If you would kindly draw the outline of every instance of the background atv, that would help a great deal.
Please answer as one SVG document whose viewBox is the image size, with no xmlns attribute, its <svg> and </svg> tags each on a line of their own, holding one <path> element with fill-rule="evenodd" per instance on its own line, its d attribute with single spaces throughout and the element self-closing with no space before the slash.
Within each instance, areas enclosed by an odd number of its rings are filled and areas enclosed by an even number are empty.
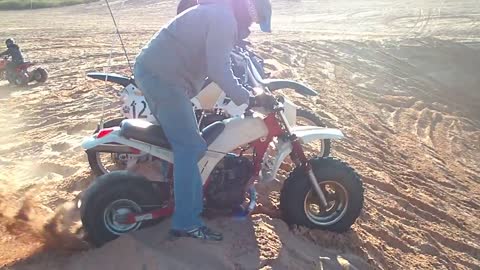
<svg viewBox="0 0 480 270">
<path fill-rule="evenodd" d="M 46 81 L 48 77 L 48 73 L 46 69 L 42 67 L 33 68 L 36 64 L 31 62 L 26 62 L 17 66 L 14 72 L 10 72 L 6 70 L 6 67 L 9 62 L 7 58 L 2 59 L 4 60 L 0 60 L 0 79 L 6 79 L 11 84 L 19 86 L 26 86 L 29 82 L 36 81 L 42 83 Z"/>
</svg>

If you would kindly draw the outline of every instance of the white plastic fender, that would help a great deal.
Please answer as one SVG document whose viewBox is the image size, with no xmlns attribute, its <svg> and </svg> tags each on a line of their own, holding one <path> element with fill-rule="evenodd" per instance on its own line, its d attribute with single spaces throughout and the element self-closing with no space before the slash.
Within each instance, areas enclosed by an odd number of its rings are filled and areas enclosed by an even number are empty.
<svg viewBox="0 0 480 270">
<path fill-rule="evenodd" d="M 131 147 L 139 150 L 145 153 L 148 153 L 159 158 L 167 161 L 173 164 L 173 154 L 171 150 L 157 146 L 145 143 L 140 141 L 128 139 L 120 135 L 120 127 L 114 127 L 114 131 L 105 136 L 101 138 L 97 138 L 94 136 L 87 137 L 82 143 L 82 147 L 86 150 L 88 150 L 100 145 L 105 144 L 117 143 L 123 145 Z"/>
<path fill-rule="evenodd" d="M 225 127 L 223 131 L 208 148 L 210 150 L 226 153 L 230 152 L 240 146 L 247 144 L 260 138 L 268 136 L 268 129 L 263 119 L 259 117 L 234 117 L 223 120 Z"/>
<path fill-rule="evenodd" d="M 225 129 L 209 147 L 207 153 L 198 163 L 202 178 L 202 183 L 204 184 L 212 171 L 220 160 L 228 153 L 241 146 L 268 135 L 268 129 L 262 118 L 256 117 L 237 117 L 224 120 L 225 125 Z M 87 137 L 82 143 L 82 147 L 86 150 L 91 149 L 99 145 L 111 143 L 116 143 L 128 146 L 153 155 L 168 162 L 173 163 L 173 154 L 171 150 L 152 145 L 120 136 L 120 127 L 114 127 L 112 132 L 101 138 L 97 138 L 94 136 Z M 342 132 L 337 129 L 316 127 L 312 126 L 296 126 L 292 128 L 292 132 L 297 135 L 303 143 L 308 143 L 315 140 L 324 139 L 339 139 L 343 138 Z M 292 150 L 291 142 L 279 140 L 276 144 L 277 154 L 274 158 L 270 173 L 262 169 L 261 181 L 269 181 L 274 179 L 283 160 L 289 155 Z"/>
<path fill-rule="evenodd" d="M 202 183 L 204 184 L 212 171 L 220 160 L 222 160 L 226 153 L 228 153 L 241 146 L 266 136 L 268 135 L 268 129 L 261 117 L 235 117 L 224 120 L 223 121 L 226 125 L 223 131 L 209 147 L 205 156 L 199 161 L 199 166 L 202 178 Z"/>
<path fill-rule="evenodd" d="M 101 138 L 97 138 L 96 135 L 86 137 L 82 142 L 81 145 L 83 149 L 88 150 L 93 148 L 99 145 L 112 142 L 115 142 L 120 132 L 120 127 L 112 127 L 113 131 L 106 136 L 105 136 Z"/>
<path fill-rule="evenodd" d="M 340 130 L 331 128 L 326 128 L 311 126 L 292 126 L 292 131 L 300 140 L 302 144 L 306 144 L 316 140 L 333 139 L 340 139 L 345 138 L 343 134 Z M 263 167 L 267 161 L 270 168 L 262 168 L 260 179 L 261 181 L 266 182 L 274 180 L 281 165 L 285 158 L 290 154 L 292 150 L 292 146 L 290 141 L 279 140 L 279 141 L 275 143 L 275 147 L 277 154 L 270 161 L 268 156 L 265 156 L 263 163 Z"/>
<path fill-rule="evenodd" d="M 206 154 L 199 162 L 199 167 L 202 178 L 203 185 L 208 178 L 211 172 L 217 164 L 226 154 L 239 147 L 263 137 L 267 137 L 268 130 L 262 118 L 258 117 L 235 117 L 224 120 L 225 126 L 223 131 L 209 147 Z M 82 146 L 85 150 L 91 149 L 102 144 L 116 143 L 134 148 L 167 161 L 173 164 L 173 154 L 171 150 L 152 145 L 142 142 L 125 138 L 120 135 L 120 127 L 115 127 L 113 131 L 107 135 L 101 138 L 97 138 L 93 136 L 88 137 L 83 141 Z"/>
<path fill-rule="evenodd" d="M 319 127 L 315 126 L 292 126 L 292 132 L 304 143 L 308 143 L 316 140 L 333 139 L 343 139 L 344 137 L 343 133 L 339 129 Z"/>
<path fill-rule="evenodd" d="M 292 127 L 296 125 L 296 113 L 298 106 L 291 101 L 285 97 L 284 98 L 284 104 L 283 102 L 284 109 L 284 113 L 287 120 L 290 126 L 292 126 Z"/>
</svg>

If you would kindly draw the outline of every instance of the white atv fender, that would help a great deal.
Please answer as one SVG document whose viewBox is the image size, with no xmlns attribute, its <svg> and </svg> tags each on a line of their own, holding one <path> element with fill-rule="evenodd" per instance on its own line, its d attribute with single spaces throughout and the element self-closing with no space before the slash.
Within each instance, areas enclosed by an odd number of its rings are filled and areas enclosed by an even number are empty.
<svg viewBox="0 0 480 270">
<path fill-rule="evenodd" d="M 105 130 L 111 130 L 107 135 L 101 135 L 101 132 L 95 135 L 87 137 L 83 141 L 81 145 L 84 150 L 87 151 L 94 148 L 98 151 L 102 151 L 109 152 L 109 150 L 113 152 L 120 153 L 131 153 L 133 149 L 142 153 L 149 153 L 173 164 L 173 153 L 171 150 L 156 146 L 151 145 L 143 142 L 132 140 L 127 139 L 120 135 L 120 127 L 115 127 Z"/>
<path fill-rule="evenodd" d="M 289 156 L 292 151 L 292 145 L 289 141 L 279 140 L 274 143 L 276 151 L 276 156 L 272 157 L 268 157 L 268 151 L 264 157 L 262 169 L 260 176 L 260 181 L 264 182 L 268 182 L 274 180 L 281 165 L 287 156 Z M 295 126 L 291 128 L 293 133 L 299 138 L 302 144 L 307 144 L 314 141 L 318 140 L 333 139 L 340 139 L 344 138 L 343 133 L 338 129 L 317 127 L 313 126 Z"/>
<path fill-rule="evenodd" d="M 223 130 L 214 141 L 210 144 L 206 153 L 198 163 L 201 174 L 203 183 L 206 182 L 211 172 L 222 159 L 224 158 L 225 154 L 251 142 L 268 135 L 268 129 L 261 117 L 232 117 L 222 121 L 225 125 Z M 99 133 L 85 139 L 81 146 L 87 151 L 91 149 L 96 151 L 120 153 L 130 153 L 133 151 L 140 151 L 140 154 L 147 153 L 157 157 L 170 163 L 173 163 L 173 154 L 171 150 L 132 139 L 127 139 L 121 135 L 121 127 L 116 127 L 101 130 Z M 152 125 L 145 121 L 145 125 Z"/>
</svg>

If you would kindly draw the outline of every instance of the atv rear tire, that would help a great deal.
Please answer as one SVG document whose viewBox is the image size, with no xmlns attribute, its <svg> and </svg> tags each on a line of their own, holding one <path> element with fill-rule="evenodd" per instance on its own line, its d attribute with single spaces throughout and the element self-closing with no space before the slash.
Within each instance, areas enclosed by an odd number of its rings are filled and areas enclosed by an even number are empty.
<svg viewBox="0 0 480 270">
<path fill-rule="evenodd" d="M 99 157 L 99 153 L 101 152 L 91 151 L 87 151 L 87 156 L 89 164 L 93 172 L 96 176 L 100 176 L 105 174 L 109 172 L 102 163 L 100 158 Z M 104 128 L 110 128 L 118 126 L 120 126 L 121 122 L 126 118 L 116 118 L 118 119 L 113 119 L 105 122 L 104 124 Z M 99 125 L 96 130 L 95 130 L 93 134 L 96 134 L 100 129 Z"/>
<path fill-rule="evenodd" d="M 130 213 L 132 212 L 139 213 L 151 210 L 153 206 L 160 207 L 167 198 L 161 198 L 160 193 L 155 192 L 154 183 L 147 180 L 145 177 L 125 171 L 116 171 L 99 177 L 87 188 L 79 202 L 81 219 L 84 228 L 87 235 L 86 239 L 97 247 L 117 238 L 121 235 L 131 232 L 160 221 L 161 219 L 144 222 L 139 222 L 127 225 L 118 223 L 115 219 L 114 215 Z"/>
<path fill-rule="evenodd" d="M 43 68 L 37 68 L 35 71 L 34 77 L 35 81 L 40 82 L 38 83 L 43 83 L 47 81 L 48 77 L 48 72 Z"/>
<path fill-rule="evenodd" d="M 326 194 L 328 205 L 328 209 L 322 209 L 318 202 L 317 196 L 314 191 L 308 176 L 303 168 L 296 168 L 290 175 L 285 182 L 281 191 L 280 200 L 280 207 L 284 220 L 291 225 L 295 224 L 317 229 L 322 229 L 337 232 L 343 232 L 347 231 L 359 216 L 363 206 L 363 186 L 359 176 L 350 166 L 339 160 L 329 157 L 325 158 L 316 158 L 311 161 L 311 166 L 319 184 Z"/>
</svg>

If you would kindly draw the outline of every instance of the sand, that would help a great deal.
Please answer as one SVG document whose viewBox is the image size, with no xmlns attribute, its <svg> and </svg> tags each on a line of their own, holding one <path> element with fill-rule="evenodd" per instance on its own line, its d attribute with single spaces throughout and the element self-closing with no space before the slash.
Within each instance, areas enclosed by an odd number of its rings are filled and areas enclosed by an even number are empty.
<svg viewBox="0 0 480 270">
<path fill-rule="evenodd" d="M 259 213 L 244 222 L 220 217 L 207 223 L 225 233 L 223 243 L 211 244 L 189 239 L 170 241 L 166 237 L 169 221 L 118 239 L 98 249 L 90 248 L 80 240 L 81 230 L 77 212 L 72 202 L 93 179 L 80 144 L 83 137 L 92 133 L 101 117 L 103 102 L 107 119 L 119 116 L 120 107 L 116 87 L 87 79 L 84 73 L 106 67 L 112 41 L 113 27 L 107 9 L 100 3 L 65 8 L 30 11 L 0 12 L 0 37 L 15 36 L 28 57 L 48 67 L 50 76 L 48 83 L 20 89 L 0 82 L 0 266 L 9 269 L 480 269 L 480 77 L 477 73 L 480 69 L 480 5 L 474 1 L 365 1 L 297 1 L 275 0 L 274 33 L 270 35 L 254 32 L 251 39 L 257 51 L 266 59 L 267 67 L 275 77 L 298 80 L 309 84 L 319 92 L 319 97 L 305 98 L 290 92 L 284 92 L 298 104 L 310 108 L 323 117 L 329 126 L 341 128 L 347 139 L 333 142 L 332 155 L 348 161 L 361 175 L 365 186 L 365 206 L 360 218 L 348 233 L 342 234 L 289 227 L 280 219 Z M 175 13 L 173 1 L 143 1 L 112 2 L 131 59 L 157 29 Z M 287 172 L 282 172 L 277 181 L 259 188 L 265 208 L 274 210 L 278 203 L 278 192 Z M 114 46 L 111 71 L 129 74 L 118 42 Z"/>
</svg>

